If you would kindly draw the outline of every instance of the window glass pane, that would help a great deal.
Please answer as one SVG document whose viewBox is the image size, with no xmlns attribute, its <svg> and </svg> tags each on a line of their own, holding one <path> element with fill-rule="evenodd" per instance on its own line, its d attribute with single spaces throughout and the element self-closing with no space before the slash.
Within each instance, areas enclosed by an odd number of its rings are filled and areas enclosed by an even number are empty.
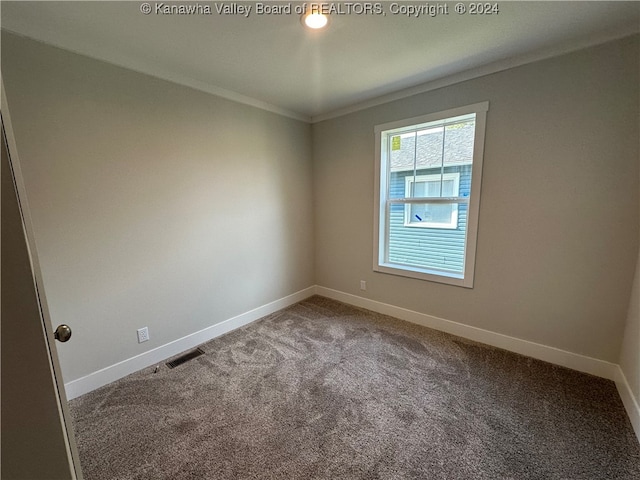
<svg viewBox="0 0 640 480">
<path fill-rule="evenodd" d="M 441 205 L 429 204 L 392 204 L 389 212 L 388 263 L 413 267 L 419 267 L 455 273 L 464 273 L 464 257 L 466 230 L 466 205 L 448 204 Z M 457 218 L 456 227 L 447 229 L 439 228 L 417 227 L 420 223 L 417 219 L 415 224 L 405 224 L 406 211 L 427 216 L 433 221 L 442 220 L 449 223 L 452 215 Z"/>
<path fill-rule="evenodd" d="M 415 141 L 416 131 L 405 133 L 388 135 L 389 160 L 388 168 L 389 180 L 389 198 L 405 198 L 405 178 L 409 172 L 413 175 L 416 159 Z M 407 196 L 412 195 L 407 192 Z"/>
<path fill-rule="evenodd" d="M 452 224 L 454 212 L 457 212 L 457 204 L 413 204 L 410 208 L 411 213 L 410 222 L 422 222 L 433 223 Z"/>
<path fill-rule="evenodd" d="M 417 157 L 416 164 L 416 169 L 437 168 L 442 167 L 443 155 L 443 136 L 444 128 L 440 126 L 434 128 L 424 129 L 417 132 L 418 142 L 416 153 Z"/>
<path fill-rule="evenodd" d="M 414 169 L 415 152 L 415 140 L 416 132 L 408 132 L 410 133 L 394 134 L 389 135 L 389 148 L 390 152 L 389 157 L 390 160 L 389 165 L 390 171 L 405 171 Z"/>
<path fill-rule="evenodd" d="M 445 144 L 443 165 L 448 165 L 473 164 L 473 151 L 475 131 L 475 120 L 466 121 L 447 126 L 445 134 Z"/>
<path fill-rule="evenodd" d="M 405 198 L 405 196 L 411 196 L 411 187 L 406 185 L 406 177 L 408 172 L 391 172 L 389 178 L 389 198 L 394 199 Z"/>
</svg>

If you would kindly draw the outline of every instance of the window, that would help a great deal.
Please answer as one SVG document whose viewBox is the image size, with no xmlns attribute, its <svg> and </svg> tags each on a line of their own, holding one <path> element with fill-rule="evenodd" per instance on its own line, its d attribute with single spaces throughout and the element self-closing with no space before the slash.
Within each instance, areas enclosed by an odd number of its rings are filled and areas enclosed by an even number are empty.
<svg viewBox="0 0 640 480">
<path fill-rule="evenodd" d="M 484 132 L 488 102 L 477 104 L 387 124 L 376 126 L 376 224 L 374 258 L 375 271 L 473 288 L 474 268 L 484 142 Z"/>
</svg>

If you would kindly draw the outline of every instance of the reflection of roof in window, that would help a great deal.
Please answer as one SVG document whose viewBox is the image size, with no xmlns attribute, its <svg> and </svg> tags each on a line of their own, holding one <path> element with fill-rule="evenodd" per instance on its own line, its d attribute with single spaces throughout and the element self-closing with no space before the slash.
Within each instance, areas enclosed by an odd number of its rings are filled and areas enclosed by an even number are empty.
<svg viewBox="0 0 640 480">
<path fill-rule="evenodd" d="M 433 168 L 441 166 L 443 162 L 442 155 L 443 127 L 437 127 L 426 130 L 418 131 L 417 152 L 414 147 L 416 135 L 412 133 L 401 135 L 401 149 L 391 151 L 390 166 L 392 171 L 412 170 L 414 166 L 414 150 L 417 155 L 416 168 Z M 446 127 L 444 158 L 444 165 L 452 165 L 471 164 L 473 160 L 473 149 L 475 129 L 475 122 L 465 122 Z"/>
</svg>

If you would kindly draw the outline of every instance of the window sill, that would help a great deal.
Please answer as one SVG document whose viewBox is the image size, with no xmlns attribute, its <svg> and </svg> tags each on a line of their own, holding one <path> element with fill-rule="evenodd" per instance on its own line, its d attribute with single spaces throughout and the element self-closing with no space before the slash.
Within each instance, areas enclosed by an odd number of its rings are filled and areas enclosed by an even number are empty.
<svg viewBox="0 0 640 480">
<path fill-rule="evenodd" d="M 432 269 L 428 269 L 388 263 L 382 264 L 374 265 L 374 271 L 381 273 L 417 279 L 467 288 L 473 288 L 473 278 L 469 278 L 465 279 L 463 274 L 459 273 L 449 272 Z"/>
</svg>

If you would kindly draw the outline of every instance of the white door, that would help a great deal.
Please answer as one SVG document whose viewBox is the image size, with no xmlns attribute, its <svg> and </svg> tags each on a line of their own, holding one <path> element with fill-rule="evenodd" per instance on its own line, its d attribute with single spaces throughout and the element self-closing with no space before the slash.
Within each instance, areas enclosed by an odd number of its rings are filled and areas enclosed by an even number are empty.
<svg viewBox="0 0 640 480">
<path fill-rule="evenodd" d="M 27 199 L 24 192 L 18 154 L 16 150 L 5 96 L 2 88 L 2 105 L 0 112 L 2 120 L 1 213 L 1 341 L 0 348 L 1 378 L 1 413 L 0 478 L 9 480 L 26 479 L 33 480 L 82 479 L 82 475 L 57 354 L 52 326 L 49 315 L 33 236 Z"/>
</svg>

